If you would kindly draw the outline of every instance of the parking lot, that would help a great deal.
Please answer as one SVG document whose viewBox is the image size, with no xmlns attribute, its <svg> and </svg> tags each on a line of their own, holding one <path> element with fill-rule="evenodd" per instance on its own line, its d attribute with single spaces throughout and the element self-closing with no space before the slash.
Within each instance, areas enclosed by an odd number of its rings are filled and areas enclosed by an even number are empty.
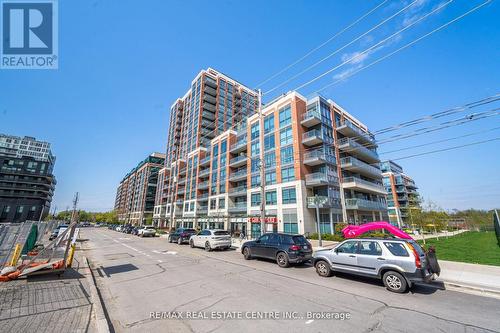
<svg viewBox="0 0 500 333">
<path fill-rule="evenodd" d="M 85 228 L 82 232 L 85 253 L 90 260 L 109 317 L 115 331 L 150 331 L 157 330 L 183 332 L 232 332 L 237 330 L 243 332 L 254 332 L 257 324 L 261 331 L 283 331 L 298 332 L 306 329 L 319 332 L 377 330 L 434 331 L 436 326 L 446 331 L 500 331 L 498 316 L 500 309 L 500 300 L 449 290 L 441 290 L 435 286 L 416 286 L 408 294 L 389 293 L 379 281 L 342 275 L 326 278 L 319 277 L 310 265 L 293 266 L 289 268 L 280 268 L 274 262 L 263 260 L 244 260 L 238 250 L 206 252 L 202 249 L 193 249 L 186 245 L 171 244 L 164 238 L 142 238 L 101 228 Z M 173 311 L 183 314 L 190 313 L 225 313 L 233 311 L 256 315 L 256 317 L 230 320 L 190 318 L 167 319 L 155 313 L 169 313 Z M 276 312 L 281 315 L 292 312 L 298 315 L 293 318 L 278 318 L 256 319 L 260 314 Z M 337 319 L 320 318 L 326 313 L 349 313 L 349 318 Z"/>
</svg>

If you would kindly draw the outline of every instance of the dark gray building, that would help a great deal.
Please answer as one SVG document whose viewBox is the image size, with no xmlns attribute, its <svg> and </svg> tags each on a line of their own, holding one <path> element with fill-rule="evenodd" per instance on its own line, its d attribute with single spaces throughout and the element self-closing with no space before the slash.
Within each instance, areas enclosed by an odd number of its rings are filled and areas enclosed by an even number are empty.
<svg viewBox="0 0 500 333">
<path fill-rule="evenodd" d="M 53 172 L 55 158 L 52 154 L 49 143 L 36 140 L 32 137 L 19 137 L 0 134 L 0 222 L 22 222 L 26 220 L 37 220 L 46 216 L 49 212 L 56 182 Z"/>
</svg>

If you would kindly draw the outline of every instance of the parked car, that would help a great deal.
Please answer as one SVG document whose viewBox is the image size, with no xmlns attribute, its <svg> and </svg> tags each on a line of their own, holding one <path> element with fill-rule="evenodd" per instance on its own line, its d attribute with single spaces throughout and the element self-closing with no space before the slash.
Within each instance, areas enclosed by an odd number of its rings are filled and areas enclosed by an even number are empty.
<svg viewBox="0 0 500 333">
<path fill-rule="evenodd" d="M 64 224 L 62 224 L 53 229 L 53 230 L 50 236 L 49 235 L 49 240 L 51 240 L 56 239 L 60 232 L 62 232 L 68 228 L 68 225 Z"/>
<path fill-rule="evenodd" d="M 119 232 L 121 232 L 123 227 L 124 226 L 118 225 L 120 226 L 117 226 L 115 230 Z"/>
<path fill-rule="evenodd" d="M 206 229 L 201 231 L 197 234 L 190 236 L 189 243 L 192 248 L 197 247 L 203 247 L 206 251 L 210 251 L 217 248 L 224 249 L 229 249 L 231 246 L 231 237 L 229 233 L 225 230 L 213 229 Z"/>
<path fill-rule="evenodd" d="M 139 228 L 137 227 L 133 227 L 131 231 L 131 234 L 134 235 L 138 235 Z"/>
<path fill-rule="evenodd" d="M 138 229 L 137 234 L 140 237 L 155 237 L 156 233 L 156 229 L 153 227 L 149 226 L 145 226 L 143 227 Z"/>
<path fill-rule="evenodd" d="M 328 277 L 335 271 L 381 279 L 388 290 L 393 292 L 402 293 L 412 286 L 413 282 L 428 282 L 432 277 L 427 261 L 425 252 L 415 241 L 400 239 L 381 239 L 369 238 L 365 239 L 347 239 L 332 249 L 319 250 L 314 253 L 313 263 L 319 276 Z"/>
<path fill-rule="evenodd" d="M 264 258 L 276 260 L 277 264 L 281 267 L 287 267 L 291 264 L 306 262 L 312 260 L 312 247 L 311 245 L 304 236 L 300 235 L 281 233 L 266 233 L 256 240 L 245 242 L 242 246 L 241 251 L 245 259 L 258 258 Z"/>
<path fill-rule="evenodd" d="M 185 228 L 178 228 L 172 233 L 168 236 L 168 239 L 169 243 L 176 242 L 180 245 L 181 244 L 185 242 L 188 242 L 191 236 L 196 234 L 196 230 L 195 229 Z"/>
</svg>

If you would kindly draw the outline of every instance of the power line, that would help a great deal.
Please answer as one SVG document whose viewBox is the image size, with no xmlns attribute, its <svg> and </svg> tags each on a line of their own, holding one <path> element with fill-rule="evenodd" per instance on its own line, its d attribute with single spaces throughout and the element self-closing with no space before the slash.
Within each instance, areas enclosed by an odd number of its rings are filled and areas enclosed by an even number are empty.
<svg viewBox="0 0 500 333">
<path fill-rule="evenodd" d="M 489 0 L 475 7 L 469 11 L 461 15 L 441 26 L 424 35 L 413 41 L 378 59 L 374 61 L 369 64 L 357 69 L 350 73 L 345 74 L 343 77 L 335 81 L 324 86 L 320 89 L 315 92 L 323 91 L 325 89 L 335 85 L 356 74 L 382 61 L 403 50 L 413 45 L 429 36 L 438 31 L 443 29 L 449 25 L 462 18 L 466 16 L 490 2 L 492 1 Z"/>
<path fill-rule="evenodd" d="M 400 160 L 407 159 L 420 156 L 437 153 L 452 150 L 470 146 L 477 145 L 494 141 L 500 140 L 500 137 L 496 137 L 491 139 L 473 142 L 472 143 L 455 146 L 436 150 L 426 152 L 417 154 L 410 155 L 398 158 L 392 159 L 391 160 L 395 161 Z"/>
<path fill-rule="evenodd" d="M 408 147 L 397 149 L 389 151 L 381 152 L 378 154 L 387 154 L 406 150 L 416 148 L 422 147 L 434 144 L 441 143 L 458 139 L 475 135 L 480 134 L 482 134 L 500 129 L 500 127 L 497 127 L 486 130 L 484 130 L 466 134 L 464 135 L 457 136 L 450 138 L 434 141 L 422 144 L 410 146 Z"/>
<path fill-rule="evenodd" d="M 318 46 L 308 52 L 297 60 L 282 69 L 278 72 L 272 75 L 257 85 L 256 88 L 260 87 L 271 80 L 285 72 L 308 57 L 312 54 L 326 45 L 345 32 L 367 17 L 383 5 L 389 1 L 385 0 L 367 12 L 347 26 L 343 28 L 343 29 L 336 33 L 327 40 Z"/>
<path fill-rule="evenodd" d="M 415 4 L 420 0 L 414 0 L 414 1 L 386 19 L 376 25 L 367 31 L 357 37 L 353 40 L 339 48 L 334 51 L 327 56 L 321 59 L 300 72 L 294 75 L 288 79 L 272 88 L 263 94 L 266 95 L 288 83 L 307 72 L 313 68 L 327 60 L 332 57 L 336 54 L 354 43 L 378 28 L 392 19 L 402 13 Z M 449 0 L 447 4 L 452 1 L 454 0 Z"/>
</svg>

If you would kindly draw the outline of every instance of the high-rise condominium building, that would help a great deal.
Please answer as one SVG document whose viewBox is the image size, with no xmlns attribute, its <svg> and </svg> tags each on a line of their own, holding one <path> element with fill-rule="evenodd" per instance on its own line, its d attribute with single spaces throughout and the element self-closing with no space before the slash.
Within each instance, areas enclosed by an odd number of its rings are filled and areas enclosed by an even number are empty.
<svg viewBox="0 0 500 333">
<path fill-rule="evenodd" d="M 364 125 L 332 101 L 319 96 L 308 99 L 295 92 L 287 93 L 262 107 L 262 118 L 257 112 L 257 97 L 256 93 L 216 71 L 210 69 L 200 73 L 185 96 L 172 106 L 164 177 L 162 194 L 156 197 L 155 219 L 163 226 L 182 227 L 219 228 L 254 236 L 260 234 L 261 200 L 265 200 L 266 214 L 266 230 L 305 233 L 316 232 L 316 206 L 319 206 L 319 219 L 322 232 L 332 233 L 336 222 L 360 223 L 383 219 L 387 214 L 385 195 L 374 137 Z M 265 198 L 261 198 L 261 166 L 265 169 Z"/>
<path fill-rule="evenodd" d="M 387 192 L 387 197 L 388 211 L 390 222 L 400 227 L 405 226 L 411 226 L 411 220 L 412 208 L 420 208 L 420 197 L 414 180 L 404 173 L 402 167 L 393 161 L 382 161 L 380 165 L 383 175 L 383 183 Z"/>
<path fill-rule="evenodd" d="M 0 222 L 22 222 L 28 220 L 36 220 L 43 219 L 49 212 L 50 206 L 56 183 L 53 171 L 55 160 L 48 142 L 38 141 L 32 137 L 20 137 L 0 134 Z"/>
<path fill-rule="evenodd" d="M 152 222 L 152 218 L 157 190 L 158 178 L 159 172 L 163 167 L 165 160 L 165 154 L 159 153 L 153 153 L 142 161 L 123 178 L 117 189 L 115 204 L 115 210 L 117 213 L 119 221 L 136 225 L 141 225 Z"/>
</svg>

